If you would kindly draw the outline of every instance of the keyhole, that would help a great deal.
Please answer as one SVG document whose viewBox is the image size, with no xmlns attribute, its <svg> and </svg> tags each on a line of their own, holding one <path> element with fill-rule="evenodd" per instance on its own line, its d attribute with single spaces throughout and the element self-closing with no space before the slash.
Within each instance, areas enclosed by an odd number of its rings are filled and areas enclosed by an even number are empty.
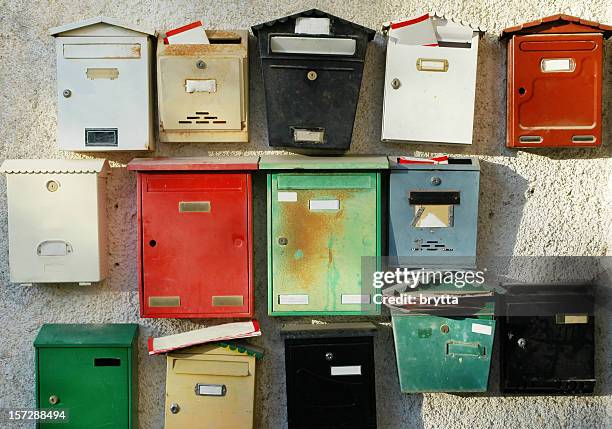
<svg viewBox="0 0 612 429">
<path fill-rule="evenodd" d="M 156 240 L 151 240 L 150 239 L 149 244 L 151 247 L 155 247 L 157 243 Z"/>
<path fill-rule="evenodd" d="M 524 95 L 526 93 L 526 89 L 524 87 L 520 87 L 518 90 L 518 91 L 520 95 Z"/>
</svg>

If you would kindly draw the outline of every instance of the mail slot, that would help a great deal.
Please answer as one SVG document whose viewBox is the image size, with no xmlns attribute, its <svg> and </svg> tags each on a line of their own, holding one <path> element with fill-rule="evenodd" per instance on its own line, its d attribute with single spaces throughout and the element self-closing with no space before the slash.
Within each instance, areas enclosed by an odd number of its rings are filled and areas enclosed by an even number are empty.
<svg viewBox="0 0 612 429">
<path fill-rule="evenodd" d="M 385 157 L 351 157 L 263 156 L 259 168 L 268 172 L 268 314 L 273 315 L 306 315 L 379 314 L 381 307 L 373 302 L 374 290 L 370 281 L 362 281 L 362 274 L 376 270 L 381 252 L 381 170 L 386 169 L 389 163 Z"/>
<path fill-rule="evenodd" d="M 57 427 L 59 422 L 66 429 L 75 429 L 100 426 L 119 428 L 138 428 L 137 324 L 43 324 L 34 342 L 35 352 L 36 390 L 36 407 L 49 410 L 66 411 L 67 422 L 47 420 L 38 422 L 37 427 L 43 429 Z"/>
<path fill-rule="evenodd" d="M 389 209 L 389 254 L 391 263 L 412 268 L 437 266 L 446 269 L 467 269 L 476 267 L 476 251 L 480 168 L 477 158 L 449 158 L 448 164 L 440 164 L 398 163 L 398 157 L 389 157 L 391 170 L 390 178 Z"/>
<path fill-rule="evenodd" d="M 594 362 L 595 343 L 594 338 L 594 300 L 593 287 L 588 284 L 510 284 L 503 285 L 507 292 L 499 297 L 502 311 L 500 315 L 501 361 L 501 392 L 509 394 L 571 395 L 594 393 L 596 380 Z"/>
<path fill-rule="evenodd" d="M 601 24 L 571 16 L 559 14 L 505 29 L 500 37 L 507 41 L 507 123 L 506 146 L 518 148 L 564 147 L 590 147 L 602 145 L 602 68 L 604 40 L 612 35 L 612 26 Z"/>
<path fill-rule="evenodd" d="M 223 31 L 219 30 L 205 30 L 210 44 L 165 44 L 163 35 L 159 38 L 157 46 L 157 77 L 160 141 L 167 142 L 248 142 L 248 32 L 244 30 Z"/>
<path fill-rule="evenodd" d="M 417 305 L 391 308 L 392 323 L 400 387 L 403 393 L 434 392 L 487 392 L 494 341 L 496 322 L 493 318 L 495 307 L 495 299 L 492 293 L 485 288 L 477 285 L 458 287 L 454 285 L 420 285 L 414 289 L 408 289 L 401 293 L 408 293 L 414 296 L 422 295 L 443 295 L 448 294 L 457 297 L 458 304 L 445 307 L 430 307 Z"/>
<path fill-rule="evenodd" d="M 376 429 L 375 374 L 373 336 L 376 329 L 372 323 L 339 323 L 320 325 L 284 325 L 281 331 L 285 344 L 285 359 L 288 429 L 306 429 L 340 427 Z"/>
<path fill-rule="evenodd" d="M 207 428 L 215 429 L 228 428 L 252 428 L 255 390 L 256 359 L 263 355 L 262 351 L 249 345 L 230 343 L 216 343 L 181 349 L 167 355 L 166 397 L 165 404 L 165 427 L 169 429 L 180 429 L 190 427 L 200 427 L 205 420 Z"/>
<path fill-rule="evenodd" d="M 485 33 L 483 29 L 445 15 L 430 13 L 414 19 L 397 20 L 383 25 L 383 32 L 387 37 L 387 44 L 382 125 L 382 141 L 414 141 L 453 144 L 472 144 L 479 38 Z M 425 25 L 435 44 L 424 46 L 407 32 L 415 25 Z"/>
<path fill-rule="evenodd" d="M 36 160 L 15 159 L 3 161 L 0 171 L 7 176 L 9 263 L 11 283 L 78 283 L 87 284 L 102 281 L 107 273 L 106 224 L 106 180 L 110 171 L 107 161 L 103 159 L 89 160 Z"/>
<path fill-rule="evenodd" d="M 233 317 L 250 317 L 253 313 L 252 210 L 251 172 L 257 169 L 258 157 L 236 157 L 164 158 L 135 159 L 128 164 L 128 169 L 137 172 L 139 290 L 140 294 L 140 309 L 142 317 L 210 318 Z"/>
<path fill-rule="evenodd" d="M 254 26 L 252 30 L 258 40 L 263 76 L 267 117 L 269 145 L 273 147 L 289 147 L 307 151 L 320 150 L 344 151 L 349 149 L 361 83 L 367 43 L 374 38 L 374 31 L 316 9 L 306 11 Z"/>
<path fill-rule="evenodd" d="M 49 33 L 56 38 L 57 69 L 58 129 L 57 139 L 59 149 L 74 151 L 101 151 L 150 150 L 154 149 L 154 135 L 152 127 L 152 85 L 151 72 L 153 55 L 151 37 L 155 31 L 131 25 L 126 25 L 113 18 L 97 17 L 49 29 Z"/>
</svg>

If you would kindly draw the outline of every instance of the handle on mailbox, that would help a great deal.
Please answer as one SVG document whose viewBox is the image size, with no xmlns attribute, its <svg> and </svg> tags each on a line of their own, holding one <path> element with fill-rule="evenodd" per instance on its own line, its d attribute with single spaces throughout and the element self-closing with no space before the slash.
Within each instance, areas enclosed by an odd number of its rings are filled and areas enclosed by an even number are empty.
<svg viewBox="0 0 612 429">
<path fill-rule="evenodd" d="M 469 356 L 482 357 L 486 356 L 486 348 L 479 343 L 475 342 L 470 342 L 450 341 L 446 343 L 446 354 L 453 356 Z"/>
<path fill-rule="evenodd" d="M 45 240 L 37 245 L 37 256 L 65 256 L 72 252 L 72 247 L 69 243 L 62 240 Z"/>
<path fill-rule="evenodd" d="M 195 394 L 199 396 L 225 396 L 227 392 L 226 385 L 212 384 L 203 384 L 199 383 L 195 385 Z"/>
</svg>

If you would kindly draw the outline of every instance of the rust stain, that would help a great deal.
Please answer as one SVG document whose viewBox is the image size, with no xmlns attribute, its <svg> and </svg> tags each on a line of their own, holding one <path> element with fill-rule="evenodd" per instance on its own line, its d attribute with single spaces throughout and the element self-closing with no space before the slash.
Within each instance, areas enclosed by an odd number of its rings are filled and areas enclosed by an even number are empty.
<svg viewBox="0 0 612 429">
<path fill-rule="evenodd" d="M 340 237 L 344 234 L 346 211 L 342 210 L 333 213 L 310 211 L 309 206 L 309 200 L 313 199 L 332 198 L 344 201 L 351 198 L 353 191 L 337 189 L 333 190 L 302 190 L 296 203 L 277 203 L 280 211 L 279 216 L 282 220 L 275 241 L 282 235 L 288 237 L 288 243 L 282 250 L 288 255 L 293 255 L 299 251 L 304 255 L 300 258 L 286 257 L 281 259 L 285 265 L 277 267 L 282 272 L 288 273 L 288 278 L 284 279 L 281 283 L 292 284 L 302 290 L 318 291 L 323 296 L 325 291 L 320 287 L 326 284 L 328 271 L 332 265 L 333 257 L 333 251 L 329 246 L 329 239 L 332 234 Z"/>
<path fill-rule="evenodd" d="M 141 45 L 139 44 L 135 44 L 137 45 L 133 45 L 131 49 L 133 55 L 138 57 L 139 59 L 141 55 Z"/>
<path fill-rule="evenodd" d="M 232 54 L 238 57 L 242 57 L 246 58 L 248 53 L 248 37 L 246 31 L 235 31 L 207 30 L 206 32 L 211 44 L 182 44 L 170 45 L 164 44 L 163 38 L 158 38 L 158 56 L 198 56 L 220 54 Z M 231 43 L 239 39 L 240 43 Z"/>
</svg>

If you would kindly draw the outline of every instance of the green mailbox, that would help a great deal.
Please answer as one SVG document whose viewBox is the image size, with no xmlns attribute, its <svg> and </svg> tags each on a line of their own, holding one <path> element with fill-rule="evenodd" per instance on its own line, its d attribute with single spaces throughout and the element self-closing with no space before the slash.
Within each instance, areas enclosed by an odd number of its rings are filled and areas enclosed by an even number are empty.
<svg viewBox="0 0 612 429">
<path fill-rule="evenodd" d="M 476 291 L 469 290 L 451 291 L 445 296 L 457 296 L 460 305 L 444 308 L 412 309 L 407 312 L 403 309 L 391 308 L 393 330 L 399 378 L 401 390 L 406 393 L 429 392 L 482 392 L 487 391 L 495 329 L 494 310 L 495 306 L 493 294 L 483 289 Z M 417 295 L 438 296 L 444 295 L 440 287 L 427 288 L 413 293 Z"/>
<path fill-rule="evenodd" d="M 374 289 L 369 280 L 362 282 L 362 273 L 379 269 L 381 252 L 381 170 L 388 168 L 388 160 L 383 157 L 349 156 L 337 157 L 278 156 L 263 156 L 260 161 L 260 170 L 267 170 L 268 224 L 268 313 L 273 316 L 300 315 L 380 315 L 380 305 L 374 302 Z"/>
<path fill-rule="evenodd" d="M 67 410 L 68 421 L 64 423 L 48 421 L 38 423 L 38 428 L 59 427 L 66 429 L 97 428 L 132 429 L 138 428 L 137 417 L 137 336 L 138 324 L 44 324 L 35 340 L 36 380 L 37 407 L 50 410 Z"/>
</svg>

